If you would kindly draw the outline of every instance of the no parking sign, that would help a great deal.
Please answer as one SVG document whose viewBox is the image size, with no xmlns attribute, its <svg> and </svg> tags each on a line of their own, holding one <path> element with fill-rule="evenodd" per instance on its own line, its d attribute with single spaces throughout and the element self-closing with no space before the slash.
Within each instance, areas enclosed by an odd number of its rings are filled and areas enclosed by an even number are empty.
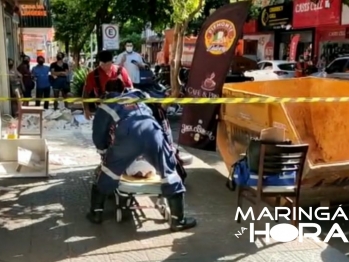
<svg viewBox="0 0 349 262">
<path fill-rule="evenodd" d="M 118 25 L 110 24 L 104 24 L 102 25 L 103 39 L 103 49 L 106 50 L 115 50 L 119 49 L 119 29 Z"/>
</svg>

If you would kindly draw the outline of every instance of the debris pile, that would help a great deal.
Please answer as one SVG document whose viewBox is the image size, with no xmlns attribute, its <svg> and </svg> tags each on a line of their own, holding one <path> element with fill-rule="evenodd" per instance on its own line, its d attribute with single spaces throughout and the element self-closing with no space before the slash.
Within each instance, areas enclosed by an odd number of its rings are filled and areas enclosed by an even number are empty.
<svg viewBox="0 0 349 262">
<path fill-rule="evenodd" d="M 69 109 L 64 108 L 64 109 L 55 110 L 51 109 L 45 110 L 43 114 L 43 124 L 44 130 L 69 130 L 76 129 L 82 126 L 82 125 L 87 126 L 91 126 L 91 121 L 87 121 L 84 117 L 81 110 L 72 111 Z M 22 128 L 28 130 L 37 130 L 39 127 L 39 115 L 34 115 L 26 114 L 28 115 L 23 115 Z"/>
</svg>

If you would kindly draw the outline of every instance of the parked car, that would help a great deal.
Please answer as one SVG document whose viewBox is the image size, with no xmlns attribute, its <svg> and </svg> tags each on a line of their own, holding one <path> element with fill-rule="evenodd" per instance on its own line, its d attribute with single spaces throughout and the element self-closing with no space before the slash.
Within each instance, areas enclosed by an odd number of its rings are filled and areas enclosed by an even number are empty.
<svg viewBox="0 0 349 262">
<path fill-rule="evenodd" d="M 293 78 L 295 75 L 296 62 L 292 62 L 281 60 L 263 60 L 257 63 L 259 69 L 257 70 L 250 70 L 245 72 L 244 75 L 247 77 L 253 77 L 255 81 L 276 80 L 278 79 Z"/>
<path fill-rule="evenodd" d="M 316 77 L 333 78 L 349 80 L 349 56 L 345 56 L 337 58 L 328 65 L 324 71 L 325 72 L 320 72 L 310 75 Z"/>
</svg>

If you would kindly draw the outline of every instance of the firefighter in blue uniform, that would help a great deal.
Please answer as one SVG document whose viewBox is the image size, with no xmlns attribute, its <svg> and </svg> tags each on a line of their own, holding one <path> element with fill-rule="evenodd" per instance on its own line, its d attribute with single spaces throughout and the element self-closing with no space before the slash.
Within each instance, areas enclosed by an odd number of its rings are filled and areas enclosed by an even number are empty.
<svg viewBox="0 0 349 262">
<path fill-rule="evenodd" d="M 99 153 L 102 154 L 103 162 L 101 166 L 100 172 L 92 189 L 90 212 L 87 217 L 92 222 L 98 224 L 102 222 L 102 217 L 104 202 L 107 195 L 113 193 L 118 186 L 120 177 L 131 164 L 135 160 L 142 155 L 160 174 L 162 178 L 162 183 L 161 188 L 163 196 L 167 198 L 171 212 L 172 218 L 171 231 L 177 231 L 192 228 L 197 224 L 194 218 L 185 217 L 184 212 L 184 198 L 185 188 L 176 170 L 176 161 L 175 152 L 168 140 L 163 129 L 155 119 L 151 110 L 145 103 L 139 102 L 127 104 L 123 103 L 107 104 L 101 104 L 96 113 L 93 122 L 93 141 Z M 127 98 L 143 98 L 147 95 L 138 89 L 124 89 L 116 80 L 108 82 L 106 90 L 106 98 L 124 97 Z"/>
</svg>

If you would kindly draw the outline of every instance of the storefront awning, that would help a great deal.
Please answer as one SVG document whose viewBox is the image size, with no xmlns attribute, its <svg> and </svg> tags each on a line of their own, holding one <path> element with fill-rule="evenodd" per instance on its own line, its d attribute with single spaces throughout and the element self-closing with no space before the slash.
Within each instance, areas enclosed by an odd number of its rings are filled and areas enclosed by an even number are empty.
<svg viewBox="0 0 349 262">
<path fill-rule="evenodd" d="M 17 0 L 15 1 L 17 5 L 32 5 L 39 4 L 43 4 L 44 0 Z"/>
</svg>

